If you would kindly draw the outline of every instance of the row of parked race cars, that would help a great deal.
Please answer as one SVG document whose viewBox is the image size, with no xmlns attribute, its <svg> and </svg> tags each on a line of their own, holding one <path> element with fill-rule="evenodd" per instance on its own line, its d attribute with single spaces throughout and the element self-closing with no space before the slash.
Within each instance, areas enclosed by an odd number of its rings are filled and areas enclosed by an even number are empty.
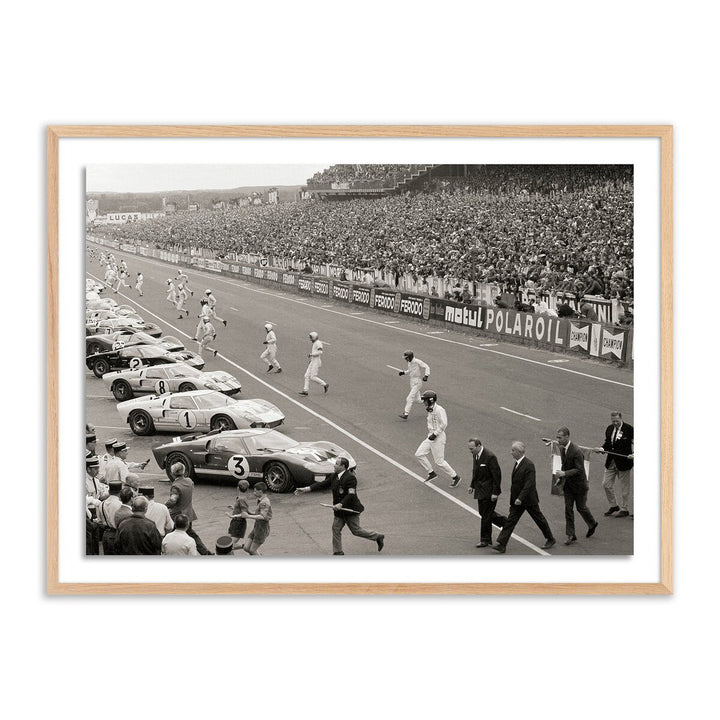
<svg viewBox="0 0 720 720">
<path fill-rule="evenodd" d="M 356 466 L 352 456 L 333 442 L 299 442 L 274 429 L 284 422 L 285 416 L 274 404 L 262 399 L 241 399 L 233 397 L 241 392 L 241 383 L 225 371 L 203 371 L 205 363 L 200 356 L 186 349 L 177 337 L 163 336 L 159 327 L 143 320 L 132 307 L 101 296 L 104 286 L 89 279 L 86 284 L 86 365 L 118 401 L 117 412 L 135 434 L 145 436 L 163 432 L 184 433 L 170 441 L 152 447 L 157 464 L 170 476 L 170 467 L 177 462 L 184 464 L 189 477 L 245 479 L 252 483 L 263 480 L 273 492 L 286 492 L 322 479 L 334 471 L 334 460 L 340 454 Z"/>
</svg>

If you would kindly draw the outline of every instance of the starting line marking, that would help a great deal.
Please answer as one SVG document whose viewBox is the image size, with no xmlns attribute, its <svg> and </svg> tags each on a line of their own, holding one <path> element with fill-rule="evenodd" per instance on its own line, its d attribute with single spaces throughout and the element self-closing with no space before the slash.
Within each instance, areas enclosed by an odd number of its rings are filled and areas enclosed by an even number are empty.
<svg viewBox="0 0 720 720">
<path fill-rule="evenodd" d="M 542 420 L 533 416 L 528 415 L 520 412 L 518 412 L 502 406 L 500 406 L 500 409 L 507 411 L 514 414 L 518 415 L 537 421 L 542 422 Z"/>
<path fill-rule="evenodd" d="M 352 440 L 362 447 L 379 457 L 419 482 L 424 486 L 444 497 L 465 511 L 480 519 L 479 512 L 459 500 L 448 492 L 428 482 L 421 476 L 340 426 L 328 418 L 293 398 L 282 391 L 266 382 L 261 378 L 222 354 L 218 353 L 217 357 L 222 359 L 271 391 L 279 395 L 289 402 L 304 410 Z M 137 306 L 186 338 L 190 339 L 189 335 L 136 301 L 133 301 Z M 538 554 L 544 556 L 549 556 L 550 554 L 514 532 L 511 537 Z M 86 273 L 95 279 L 100 280 L 90 272 Z M 125 294 L 119 293 L 123 297 L 130 299 Z"/>
</svg>

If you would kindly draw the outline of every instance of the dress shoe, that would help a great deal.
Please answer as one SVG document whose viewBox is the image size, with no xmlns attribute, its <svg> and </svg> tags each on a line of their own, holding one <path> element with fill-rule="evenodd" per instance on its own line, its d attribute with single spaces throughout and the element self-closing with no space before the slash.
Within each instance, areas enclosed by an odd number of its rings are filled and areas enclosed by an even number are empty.
<svg viewBox="0 0 720 720">
<path fill-rule="evenodd" d="M 505 554 L 506 550 L 505 546 L 501 545 L 494 545 L 491 549 L 501 554 Z"/>
<path fill-rule="evenodd" d="M 308 396 L 308 392 L 306 391 L 299 391 L 298 395 Z"/>
<path fill-rule="evenodd" d="M 382 551 L 384 546 L 384 535 L 380 534 L 376 540 L 376 541 L 378 548 L 378 552 Z"/>
<path fill-rule="evenodd" d="M 568 546 L 575 543 L 577 541 L 577 537 L 575 536 L 571 536 L 573 537 L 568 537 L 564 543 L 564 545 Z"/>
<path fill-rule="evenodd" d="M 333 555 L 344 555 L 345 553 L 341 551 L 342 552 L 334 552 Z"/>
<path fill-rule="evenodd" d="M 542 549 L 549 549 L 556 545 L 556 541 L 553 537 L 552 539 L 547 539 L 543 546 L 542 545 Z"/>
<path fill-rule="evenodd" d="M 619 506 L 612 506 L 603 514 L 606 516 L 610 516 L 612 515 L 620 509 Z"/>
<path fill-rule="evenodd" d="M 629 512 L 624 510 L 622 510 L 616 514 L 615 517 L 618 518 L 625 517 L 629 516 Z"/>
<path fill-rule="evenodd" d="M 476 544 L 475 548 L 482 548 L 487 547 L 491 544 L 489 542 L 481 541 L 480 543 Z"/>
<path fill-rule="evenodd" d="M 595 531 L 598 526 L 598 522 L 596 521 L 593 525 L 589 527 L 586 533 L 586 538 L 590 538 L 595 532 Z"/>
</svg>

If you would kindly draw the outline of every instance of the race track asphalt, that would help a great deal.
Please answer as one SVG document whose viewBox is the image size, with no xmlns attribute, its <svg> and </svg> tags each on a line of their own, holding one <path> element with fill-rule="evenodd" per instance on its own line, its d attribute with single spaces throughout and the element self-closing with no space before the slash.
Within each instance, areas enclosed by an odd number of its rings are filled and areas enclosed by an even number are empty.
<svg viewBox="0 0 720 720">
<path fill-rule="evenodd" d="M 227 278 L 207 271 L 187 270 L 194 296 L 189 299 L 190 318 L 181 320 L 166 299 L 166 279 L 174 276 L 177 268 L 154 259 L 113 251 L 128 262 L 131 279 L 140 270 L 145 278 L 143 298 L 132 288 L 108 296 L 137 307 L 140 315 L 183 340 L 191 351 L 201 296 L 210 287 L 218 301 L 217 313 L 229 321 L 227 328 L 216 322 L 218 357 L 207 359 L 206 369 L 223 369 L 235 375 L 243 385 L 242 398 L 262 397 L 277 405 L 287 415 L 282 431 L 298 440 L 332 440 L 347 450 L 356 458 L 360 497 L 366 509 L 361 520 L 363 527 L 386 534 L 386 545 L 381 555 L 458 556 L 498 557 L 489 549 L 476 549 L 480 523 L 475 502 L 468 493 L 470 466 L 467 438 L 477 436 L 498 456 L 504 477 L 498 511 L 507 515 L 512 459 L 509 448 L 514 439 L 526 442 L 527 456 L 535 462 L 540 503 L 558 542 L 548 555 L 630 555 L 633 547 L 633 518 L 603 517 L 607 504 L 601 485 L 604 455 L 592 455 L 588 505 L 600 524 L 593 538 L 585 540 L 585 523 L 576 514 L 577 544 L 564 547 L 564 499 L 550 495 L 550 454 L 541 437 L 554 437 L 558 426 L 569 426 L 572 440 L 587 447 L 601 445 L 611 410 L 620 409 L 628 422 L 633 423 L 633 372 L 597 362 L 429 326 L 370 310 Z M 273 513 L 271 534 L 262 551 L 265 556 L 330 555 L 332 511 L 319 505 L 329 501 L 329 492 L 299 496 L 271 494 Z M 404 368 L 404 350 L 411 350 L 431 367 L 431 379 L 423 387 L 434 390 L 448 415 L 446 459 L 463 477 L 462 485 L 452 490 L 444 472 L 430 484 L 413 453 L 426 435 L 424 406 L 415 405 L 407 421 L 400 419 L 410 382 L 390 367 Z M 151 446 L 171 436 L 137 437 L 122 425 L 115 400 L 99 379 L 87 372 L 87 420 L 96 425 L 99 442 L 112 435 L 131 443 L 130 460 L 140 461 L 152 456 Z M 234 501 L 234 486 L 200 481 L 194 491 L 198 519 L 194 526 L 209 547 L 226 532 L 228 520 L 223 514 Z M 320 376 L 331 384 L 328 394 L 312 383 L 309 397 L 300 396 L 312 330 L 318 332 L 325 346 Z M 543 537 L 531 519 L 524 514 L 506 554 L 542 555 Z M 282 374 L 267 373 L 261 355 L 267 320 L 275 324 Z M 352 536 L 346 528 L 343 539 L 346 555 L 378 555 L 375 543 Z M 140 479 L 156 487 L 156 500 L 166 500 L 169 484 L 153 460 Z M 101 280 L 105 270 L 88 254 L 87 275 Z"/>
</svg>

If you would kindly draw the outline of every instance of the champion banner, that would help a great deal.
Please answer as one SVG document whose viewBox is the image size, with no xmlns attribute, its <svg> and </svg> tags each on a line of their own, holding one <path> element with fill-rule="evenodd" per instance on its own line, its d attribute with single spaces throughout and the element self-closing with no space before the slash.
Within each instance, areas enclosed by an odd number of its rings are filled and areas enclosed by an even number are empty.
<svg viewBox="0 0 720 720">
<path fill-rule="evenodd" d="M 551 495 L 563 496 L 563 484 L 555 485 L 554 473 L 561 471 L 562 461 L 559 443 L 553 440 L 551 443 Z M 590 456 L 593 449 L 577 446 L 583 454 L 584 460 L 584 465 L 586 476 L 589 483 L 590 473 Z"/>
</svg>

